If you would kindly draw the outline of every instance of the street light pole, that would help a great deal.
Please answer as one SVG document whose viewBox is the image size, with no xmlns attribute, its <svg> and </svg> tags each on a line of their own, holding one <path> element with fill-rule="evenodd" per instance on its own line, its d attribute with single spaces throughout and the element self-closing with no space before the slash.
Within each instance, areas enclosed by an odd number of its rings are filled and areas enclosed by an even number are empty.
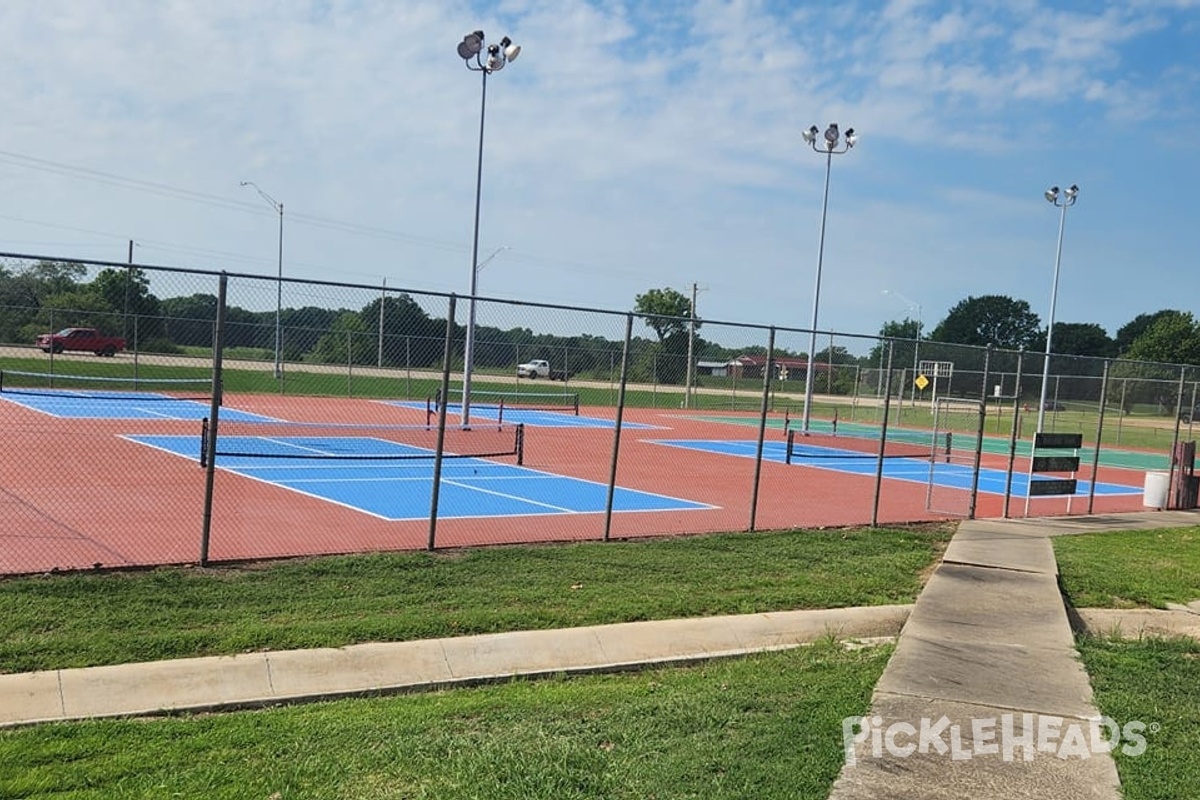
<svg viewBox="0 0 1200 800">
<path fill-rule="evenodd" d="M 1052 337 L 1056 306 L 1066 212 L 1067 208 L 1075 204 L 1080 188 L 1074 184 L 1061 193 L 1058 186 L 1053 186 L 1044 193 L 1046 200 L 1060 209 L 1060 218 L 1048 324 L 1047 328 L 1045 354 L 1036 431 L 1040 434 L 1044 429 L 1044 422 L 1052 347 Z"/>
<path fill-rule="evenodd" d="M 917 330 L 914 344 L 913 371 L 911 389 L 911 403 L 915 408 L 915 395 L 916 387 L 915 380 L 918 374 L 919 366 L 919 343 L 923 326 L 921 305 L 895 290 L 883 289 L 883 293 L 894 295 L 906 304 L 908 310 L 915 309 L 917 317 Z M 902 402 L 902 389 L 900 396 Z"/>
<path fill-rule="evenodd" d="M 843 138 L 836 123 L 830 123 L 824 134 L 823 150 L 818 147 L 817 138 L 819 130 L 815 124 L 801 134 L 816 153 L 826 155 L 826 167 L 814 292 L 808 359 L 805 380 L 805 394 L 803 407 L 802 430 L 803 434 L 808 434 L 813 391 L 813 369 L 815 365 L 816 333 L 818 317 L 820 289 L 832 158 L 833 155 L 846 153 L 856 144 L 857 137 L 853 128 L 847 129 Z M 844 146 L 838 150 L 840 141 L 844 141 Z"/>
<path fill-rule="evenodd" d="M 276 379 L 282 379 L 281 340 L 281 316 L 282 296 L 283 234 L 284 206 L 264 191 L 254 181 L 241 181 L 240 187 L 253 187 L 261 197 L 277 211 L 279 219 L 277 279 L 277 302 L 275 332 L 275 347 L 274 374 Z"/>
<path fill-rule="evenodd" d="M 456 49 L 466 67 L 481 74 L 481 100 L 472 253 L 471 261 L 469 315 L 464 350 L 464 362 L 461 417 L 461 423 L 465 428 L 470 423 L 470 401 L 474 354 L 476 310 L 477 277 L 480 266 L 478 256 L 485 114 L 487 77 L 518 57 L 521 49 L 506 36 L 502 38 L 499 44 L 484 45 L 484 31 L 476 31 L 466 35 Z"/>
</svg>

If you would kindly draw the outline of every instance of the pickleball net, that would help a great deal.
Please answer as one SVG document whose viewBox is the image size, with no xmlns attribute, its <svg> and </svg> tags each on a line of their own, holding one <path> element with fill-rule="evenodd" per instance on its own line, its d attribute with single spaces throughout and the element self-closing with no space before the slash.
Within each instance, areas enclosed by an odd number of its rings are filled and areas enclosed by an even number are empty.
<svg viewBox="0 0 1200 800">
<path fill-rule="evenodd" d="M 785 462 L 789 464 L 808 460 L 862 458 L 879 458 L 881 445 L 878 429 L 872 437 L 870 429 L 860 431 L 833 433 L 811 431 L 807 433 L 789 427 L 787 433 Z M 890 429 L 882 446 L 883 458 L 904 458 L 931 461 L 947 460 L 951 453 L 953 444 L 952 435 L 948 432 Z"/>
<path fill-rule="evenodd" d="M 210 422 L 206 418 L 201 425 L 200 464 L 205 467 L 213 454 L 218 464 L 224 458 L 236 459 L 241 465 L 258 460 L 301 460 L 378 462 L 432 459 L 438 456 L 439 432 L 437 426 L 312 422 L 219 420 L 215 434 L 211 434 Z M 523 424 L 491 424 L 466 427 L 446 426 L 441 441 L 441 457 L 446 458 L 515 458 L 517 465 L 523 464 L 525 431 Z"/>
<path fill-rule="evenodd" d="M 568 413 L 578 416 L 580 405 L 579 394 L 575 392 L 532 392 L 472 391 L 469 398 L 471 408 L 501 412 L 506 409 L 514 409 L 550 411 Z M 461 406 L 461 390 L 457 396 L 452 389 L 447 402 L 447 410 L 458 410 Z M 441 404 L 440 390 L 434 397 L 434 408 Z"/>
<path fill-rule="evenodd" d="M 1 370 L 0 375 L 0 393 L 15 396 L 21 395 L 60 398 L 74 400 L 113 401 L 174 401 L 185 400 L 208 401 L 212 393 L 212 377 L 182 378 L 161 378 L 94 376 L 12 370 Z"/>
</svg>

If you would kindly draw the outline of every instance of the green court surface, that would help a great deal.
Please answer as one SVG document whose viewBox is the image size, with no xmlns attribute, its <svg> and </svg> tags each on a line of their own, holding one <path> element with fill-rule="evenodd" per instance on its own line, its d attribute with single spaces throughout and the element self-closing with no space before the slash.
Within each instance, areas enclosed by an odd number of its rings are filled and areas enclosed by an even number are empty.
<svg viewBox="0 0 1200 800">
<path fill-rule="evenodd" d="M 1143 471 L 1168 469 L 1170 465 L 1167 453 L 1104 448 L 1100 452 L 1099 464 L 1103 466 Z M 810 419 L 809 429 L 819 433 L 878 440 L 880 436 L 880 426 L 849 422 L 838 422 L 836 428 L 830 421 Z M 743 426 L 758 427 L 759 419 L 754 417 L 714 415 L 688 415 L 689 419 Z M 888 441 L 928 441 L 931 431 L 911 428 L 888 427 Z M 1010 441 L 1007 437 L 983 436 L 982 451 L 989 454 L 1005 455 L 1009 453 Z M 1086 446 L 1078 450 L 1082 465 L 1091 465 L 1094 450 Z M 769 416 L 765 424 L 768 428 L 782 430 L 786 424 L 785 419 Z M 1017 456 L 1026 456 L 1030 454 L 1031 444 L 1030 440 L 1018 440 Z M 973 435 L 954 431 L 953 437 L 959 441 L 970 441 Z M 797 421 L 793 418 L 789 423 L 794 430 L 797 426 Z"/>
</svg>

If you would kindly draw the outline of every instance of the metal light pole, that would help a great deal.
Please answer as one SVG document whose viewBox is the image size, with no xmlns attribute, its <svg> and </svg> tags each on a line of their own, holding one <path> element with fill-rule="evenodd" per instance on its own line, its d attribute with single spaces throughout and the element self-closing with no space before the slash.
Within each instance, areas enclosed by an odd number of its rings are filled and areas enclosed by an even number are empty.
<svg viewBox="0 0 1200 800">
<path fill-rule="evenodd" d="M 277 211 L 279 218 L 278 253 L 277 286 L 277 301 L 275 335 L 275 350 L 274 373 L 276 379 L 282 378 L 281 344 L 282 269 L 283 259 L 283 232 L 284 206 L 264 191 L 254 181 L 241 181 L 240 187 L 253 187 L 259 195 Z"/>
<path fill-rule="evenodd" d="M 813 371 L 815 364 L 816 334 L 818 319 L 820 289 L 832 156 L 848 152 L 856 143 L 857 137 L 853 128 L 847 129 L 843 138 L 836 123 L 830 123 L 824 133 L 822 146 L 818 146 L 817 137 L 820 130 L 814 125 L 802 133 L 804 139 L 816 153 L 826 155 L 826 168 L 814 292 L 808 359 L 805 380 L 805 394 L 803 407 L 802 430 L 803 434 L 808 434 L 813 391 Z M 845 142 L 839 150 L 839 142 Z"/>
<path fill-rule="evenodd" d="M 1074 184 L 1061 193 L 1058 186 L 1053 186 L 1044 193 L 1046 200 L 1055 206 L 1061 209 L 1048 325 L 1047 329 L 1045 353 L 1036 432 L 1041 433 L 1043 429 L 1048 386 L 1053 327 L 1054 323 L 1061 259 L 1066 209 L 1075 204 L 1080 188 Z"/>
<path fill-rule="evenodd" d="M 884 289 L 882 293 L 894 295 L 907 305 L 907 309 L 916 311 L 918 325 L 916 339 L 914 344 L 913 371 L 911 389 L 911 403 L 915 408 L 915 395 L 916 387 L 915 380 L 917 376 L 919 367 L 919 345 L 921 333 L 923 326 L 921 305 L 896 290 Z M 900 396 L 902 401 L 902 389 Z"/>
<path fill-rule="evenodd" d="M 505 35 L 498 44 L 484 45 L 484 31 L 476 31 L 466 35 L 456 50 L 469 70 L 480 72 L 482 80 L 473 241 L 471 262 L 469 316 L 464 349 L 464 363 L 461 418 L 461 424 L 466 427 L 470 421 L 470 401 L 474 354 L 477 278 L 480 266 L 478 255 L 485 113 L 487 76 L 499 70 L 519 56 L 521 48 Z"/>
</svg>

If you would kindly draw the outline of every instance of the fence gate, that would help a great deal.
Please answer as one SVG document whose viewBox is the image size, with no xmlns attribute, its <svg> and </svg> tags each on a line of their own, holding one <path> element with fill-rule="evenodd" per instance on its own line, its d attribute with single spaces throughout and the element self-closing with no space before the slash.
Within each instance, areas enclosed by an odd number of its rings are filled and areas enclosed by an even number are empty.
<svg viewBox="0 0 1200 800">
<path fill-rule="evenodd" d="M 975 399 L 939 397 L 933 403 L 933 429 L 927 485 L 926 510 L 937 513 L 970 518 L 974 515 L 985 408 L 983 402 Z"/>
</svg>

